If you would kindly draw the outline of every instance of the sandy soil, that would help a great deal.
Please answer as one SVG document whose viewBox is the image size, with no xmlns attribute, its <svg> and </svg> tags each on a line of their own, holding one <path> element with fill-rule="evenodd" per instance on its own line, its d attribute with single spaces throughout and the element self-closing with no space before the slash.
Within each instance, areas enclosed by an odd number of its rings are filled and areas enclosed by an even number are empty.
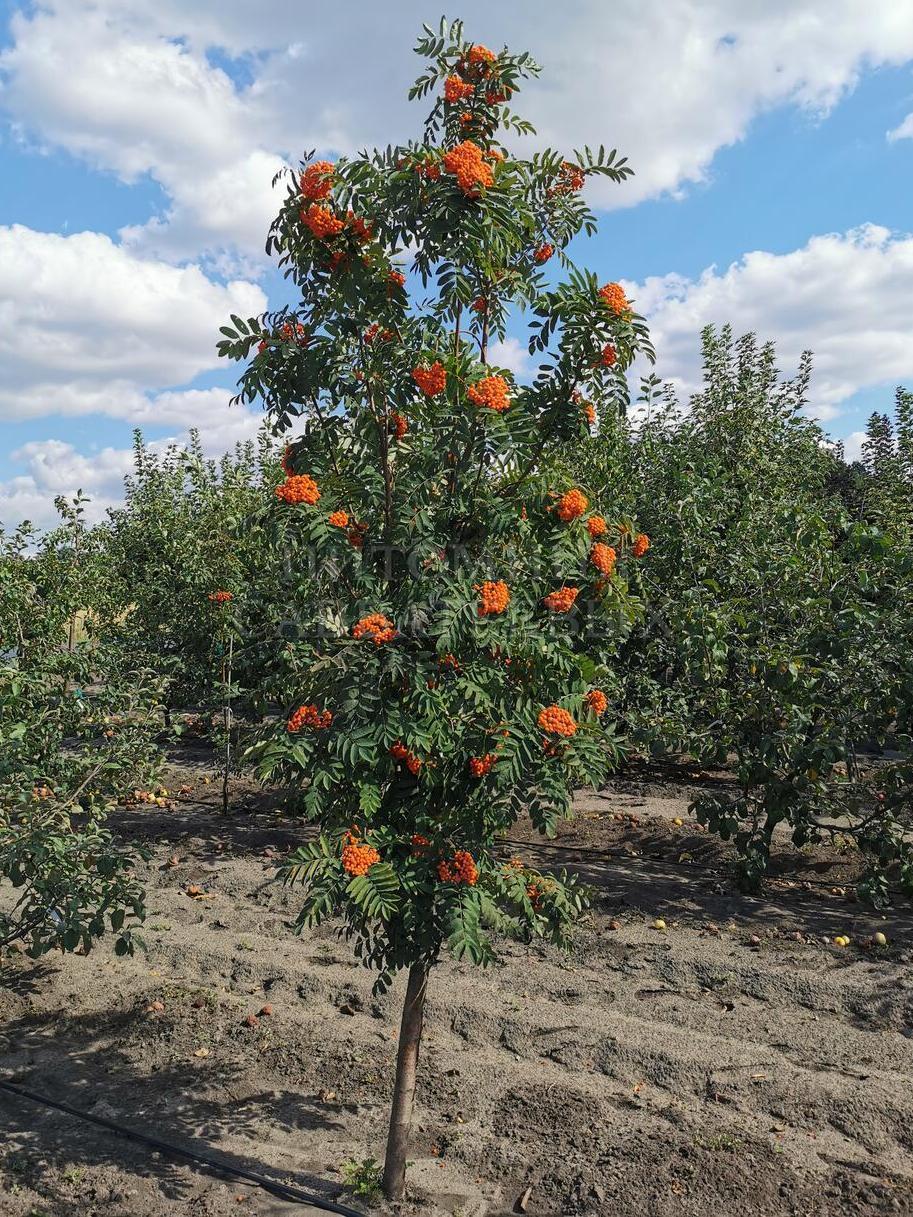
<svg viewBox="0 0 913 1217">
<path fill-rule="evenodd" d="M 569 956 L 546 947 L 503 944 L 501 965 L 486 972 L 446 962 L 432 980 L 407 1213 L 477 1217 L 508 1213 L 529 1186 L 529 1214 L 613 1214 L 619 1217 L 913 1214 L 913 917 L 908 903 L 883 917 L 846 897 L 854 859 L 819 851 L 779 854 L 766 898 L 749 900 L 732 888 L 727 850 L 687 821 L 688 791 L 654 775 L 617 782 L 611 790 L 578 798 L 578 817 L 549 845 L 520 828 L 512 848 L 543 865 L 576 867 L 600 894 Z M 122 827 L 150 843 L 148 956 L 119 961 L 107 952 L 15 964 L 0 975 L 0 1076 L 81 1108 L 333 1198 L 343 1195 L 339 1167 L 346 1158 L 381 1157 L 401 988 L 380 1000 L 371 997 L 371 979 L 329 927 L 297 939 L 289 930 L 297 894 L 270 881 L 276 855 L 300 838 L 300 828 L 246 782 L 236 784 L 232 816 L 222 819 L 203 761 L 170 777 L 195 789 L 174 811 L 145 808 L 121 814 Z M 7 1217 L 289 1214 L 309 1211 L 241 1183 L 226 1181 L 0 1092 L 0 1213 Z M 865 939 L 878 928 L 888 934 L 888 948 L 870 948 Z M 824 941 L 840 932 L 853 938 L 844 951 Z M 209 894 L 192 900 L 189 883 Z"/>
</svg>

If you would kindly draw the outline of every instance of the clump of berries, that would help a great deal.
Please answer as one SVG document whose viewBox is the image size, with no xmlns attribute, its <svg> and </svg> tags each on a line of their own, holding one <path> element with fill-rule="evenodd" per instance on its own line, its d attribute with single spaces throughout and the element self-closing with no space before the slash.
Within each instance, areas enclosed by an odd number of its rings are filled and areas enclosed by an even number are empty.
<svg viewBox="0 0 913 1217">
<path fill-rule="evenodd" d="M 459 188 L 466 197 L 477 197 L 481 188 L 490 188 L 494 183 L 494 174 L 490 164 L 486 160 L 481 148 L 470 140 L 465 140 L 443 155 L 443 165 L 445 170 L 456 177 Z"/>
<path fill-rule="evenodd" d="M 335 237 L 345 229 L 345 222 L 337 216 L 328 208 L 316 203 L 311 203 L 306 210 L 302 209 L 300 216 L 302 221 L 316 239 L 324 239 Z"/>
<path fill-rule="evenodd" d="M 342 849 L 342 863 L 345 871 L 354 876 L 361 876 L 366 874 L 374 864 L 380 861 L 380 855 L 377 848 L 360 842 L 349 834 L 345 840 Z"/>
<path fill-rule="evenodd" d="M 558 502 L 558 516 L 564 522 L 570 522 L 582 515 L 588 509 L 588 500 L 581 490 L 575 488 L 565 493 Z"/>
<path fill-rule="evenodd" d="M 542 601 L 546 608 L 554 612 L 568 612 L 573 606 L 579 594 L 579 589 L 575 588 L 564 587 L 546 595 Z"/>
<path fill-rule="evenodd" d="M 510 407 L 509 388 L 507 381 L 498 374 L 482 378 L 467 389 L 467 395 L 470 401 L 477 406 L 490 409 L 498 413 L 502 413 Z"/>
<path fill-rule="evenodd" d="M 309 728 L 315 730 L 323 730 L 328 728 L 333 720 L 333 713 L 328 710 L 319 711 L 315 704 L 307 704 L 299 707 L 289 718 L 287 722 L 287 729 L 289 733 L 296 733 L 303 728 Z"/>
<path fill-rule="evenodd" d="M 313 478 L 308 475 L 298 475 L 292 474 L 276 487 L 275 493 L 278 498 L 290 504 L 304 503 L 314 506 L 321 497 L 319 488 Z"/>
<path fill-rule="evenodd" d="M 603 575 L 609 576 L 614 572 L 617 554 L 614 548 L 597 541 L 590 550 L 590 561 Z"/>
<path fill-rule="evenodd" d="M 476 884 L 478 877 L 478 870 L 472 856 L 466 850 L 459 850 L 454 853 L 452 860 L 442 860 L 438 865 L 438 874 L 440 881 L 471 886 Z"/>
<path fill-rule="evenodd" d="M 417 776 L 423 764 L 422 760 L 400 741 L 396 741 L 389 749 L 390 754 L 396 761 L 404 763 L 409 771 L 413 776 Z"/>
<path fill-rule="evenodd" d="M 546 732 L 568 738 L 574 735 L 577 730 L 577 725 L 573 718 L 567 710 L 557 705 L 552 705 L 541 710 L 537 719 L 539 727 Z"/>
<path fill-rule="evenodd" d="M 612 282 L 599 289 L 599 296 L 608 309 L 616 316 L 620 316 L 630 311 L 630 306 L 623 288 L 619 283 Z"/>
<path fill-rule="evenodd" d="M 397 631 L 394 623 L 381 613 L 373 613 L 359 620 L 352 628 L 352 636 L 357 639 L 370 638 L 377 647 L 391 641 L 396 637 Z"/>
<path fill-rule="evenodd" d="M 446 386 L 447 376 L 446 371 L 440 363 L 437 361 L 428 367 L 419 366 L 413 369 L 412 375 L 422 392 L 430 397 L 434 397 L 444 390 Z"/>
<path fill-rule="evenodd" d="M 335 168 L 332 163 L 325 161 L 318 161 L 308 166 L 301 175 L 300 182 L 300 190 L 303 198 L 309 202 L 319 202 L 329 197 L 332 189 L 332 176 Z"/>
<path fill-rule="evenodd" d="M 479 594 L 478 616 L 494 615 L 505 611 L 510 601 L 510 591 L 505 581 L 487 581 L 477 588 Z"/>
<path fill-rule="evenodd" d="M 469 761 L 469 770 L 473 777 L 480 778 L 486 776 L 491 770 L 497 758 L 494 753 L 488 753 L 481 757 L 472 757 Z"/>
</svg>

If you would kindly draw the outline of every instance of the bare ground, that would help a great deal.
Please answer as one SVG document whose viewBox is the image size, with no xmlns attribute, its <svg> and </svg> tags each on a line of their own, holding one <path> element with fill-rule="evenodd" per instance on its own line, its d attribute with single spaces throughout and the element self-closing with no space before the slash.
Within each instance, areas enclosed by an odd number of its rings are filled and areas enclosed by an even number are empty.
<svg viewBox="0 0 913 1217">
<path fill-rule="evenodd" d="M 883 916 L 856 904 L 848 895 L 855 858 L 821 850 L 779 853 L 765 899 L 747 899 L 732 888 L 728 851 L 687 820 L 688 789 L 652 774 L 579 799 L 579 816 L 549 845 L 521 826 L 511 847 L 542 866 L 577 868 L 600 894 L 569 955 L 538 946 L 503 943 L 500 965 L 486 972 L 446 962 L 432 980 L 407 1214 L 507 1214 L 529 1187 L 529 1214 L 611 1214 L 623 1217 L 913 1214 L 913 917 L 908 903 Z M 298 939 L 290 931 L 297 894 L 272 882 L 275 855 L 300 839 L 301 829 L 249 783 L 235 784 L 232 815 L 223 819 L 203 760 L 169 777 L 194 789 L 173 811 L 142 807 L 121 815 L 122 829 L 150 844 L 148 955 L 122 961 L 105 952 L 16 963 L 0 974 L 0 1077 L 102 1116 L 329 1197 L 342 1196 L 341 1164 L 346 1158 L 382 1157 L 401 988 L 374 999 L 371 979 L 329 926 Z M 308 1212 L 245 1184 L 221 1179 L 0 1091 L 0 1213 L 5 1217 L 147 1217 Z M 866 945 L 875 929 L 887 933 L 887 948 Z M 826 940 L 842 932 L 853 940 L 843 951 Z M 209 894 L 192 900 L 188 884 Z"/>
</svg>

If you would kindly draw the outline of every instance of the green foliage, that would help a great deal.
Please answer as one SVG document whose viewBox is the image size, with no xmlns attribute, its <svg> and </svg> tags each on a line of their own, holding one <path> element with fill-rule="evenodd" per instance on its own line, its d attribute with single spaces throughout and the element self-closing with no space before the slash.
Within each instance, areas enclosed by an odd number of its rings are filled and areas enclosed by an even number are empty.
<svg viewBox="0 0 913 1217">
<path fill-rule="evenodd" d="M 269 686 L 287 697 L 283 721 L 269 726 L 249 753 L 261 776 L 301 786 L 304 811 L 321 826 L 321 835 L 289 858 L 282 877 L 305 886 L 302 927 L 339 912 L 358 953 L 386 986 L 397 968 L 435 960 L 445 943 L 456 957 L 483 964 L 493 957 L 487 926 L 561 940 L 585 899 L 570 879 L 504 872 L 495 843 L 521 814 L 552 836 L 576 785 L 599 784 L 621 750 L 611 726 L 589 708 L 585 695 L 610 674 L 607 664 L 642 609 L 628 582 L 630 534 L 618 526 L 602 539 L 618 549 L 618 569 L 602 576 L 591 561 L 587 517 L 559 519 L 558 500 L 577 479 L 549 475 L 555 453 L 588 435 L 586 404 L 621 414 L 627 403 L 626 369 L 638 351 L 651 355 L 644 322 L 629 306 L 610 307 L 593 275 L 570 264 L 564 246 L 595 223 L 578 187 L 592 174 L 622 180 L 631 170 L 613 153 L 507 155 L 494 138 L 498 129 L 527 129 L 503 104 L 537 68 L 527 56 L 502 53 L 491 68 L 473 66 L 459 24 L 424 34 L 418 49 L 430 62 L 412 94 L 421 97 L 454 73 L 473 80 L 472 96 L 458 105 L 436 101 L 419 141 L 289 176 L 287 197 L 267 242 L 299 298 L 294 308 L 222 327 L 221 354 L 248 362 L 240 380 L 240 401 L 261 400 L 278 431 L 300 426 L 284 457 L 287 475 L 315 480 L 303 502 L 274 501 L 264 527 L 285 546 L 281 621 L 273 639 L 282 665 Z M 511 310 L 529 313 L 529 345 L 542 359 L 534 383 L 522 385 L 489 358 Z M 490 180 L 477 162 L 478 188 L 457 178 L 444 156 L 468 135 L 490 154 Z M 566 710 L 577 729 L 568 738 L 544 737 L 538 715 L 551 704 Z M 488 581 L 509 583 L 511 599 L 502 612 L 480 613 L 480 587 Z M 564 282 L 552 284 L 534 255 L 545 241 L 558 248 Z M 380 613 L 394 624 L 381 646 L 358 634 L 358 621 Z M 330 723 L 288 729 L 284 720 L 301 705 L 333 717 Z M 542 597 L 566 586 L 580 590 L 572 612 L 551 612 Z M 378 852 L 365 874 L 354 874 L 344 865 L 345 849 Z M 490 376 L 510 400 L 503 411 L 479 403 Z M 314 235 L 311 205 L 325 207 L 320 224 L 339 216 L 336 233 Z M 425 393 L 413 371 L 437 367 L 441 383 Z M 407 248 L 415 295 L 399 279 Z M 464 874 L 451 869 L 461 855 L 473 860 Z M 469 762 L 492 761 L 478 776 Z"/>
<path fill-rule="evenodd" d="M 609 425 L 575 456 L 594 485 L 626 485 L 630 510 L 635 510 L 655 540 L 641 570 L 651 614 L 629 637 L 621 669 L 628 730 L 642 747 L 653 752 L 677 751 L 735 768 L 739 797 L 703 797 L 695 808 L 713 830 L 735 841 L 743 860 L 743 878 L 754 887 L 766 868 L 773 829 L 785 822 L 798 846 L 838 832 L 857 841 L 872 862 L 862 891 L 884 899 L 886 865 L 906 857 L 911 813 L 909 788 L 879 802 L 861 776 L 857 750 L 866 745 L 909 751 L 913 678 L 909 623 L 913 617 L 913 556 L 905 526 L 900 459 L 891 443 L 877 448 L 873 427 L 868 459 L 871 481 L 857 501 L 882 505 L 867 518 L 851 517 L 843 467 L 816 425 L 803 416 L 811 365 L 806 357 L 795 381 L 779 380 L 772 347 L 709 330 L 704 333 L 704 386 L 683 412 L 668 391 L 657 394 L 655 382 L 645 387 L 645 421 L 636 428 Z M 893 533 L 877 525 L 891 519 Z"/>
<path fill-rule="evenodd" d="M 135 876 L 136 852 L 118 846 L 104 824 L 105 814 L 118 790 L 155 770 L 157 759 L 154 738 L 159 726 L 156 679 L 106 639 L 95 635 L 89 617 L 77 641 L 75 624 L 98 568 L 98 551 L 83 525 L 83 499 L 59 504 L 66 524 L 42 540 L 26 527 L 0 537 L 0 638 L 5 649 L 0 660 L 0 875 L 12 884 L 12 897 L 0 904 L 0 950 L 23 949 L 35 957 L 54 947 L 86 950 L 106 930 L 116 934 L 115 949 L 122 954 L 134 950 L 135 930 L 144 917 L 142 891 Z"/>
<path fill-rule="evenodd" d="M 342 1163 L 340 1169 L 345 1187 L 354 1195 L 362 1197 L 370 1202 L 378 1198 L 383 1170 L 382 1165 L 370 1157 L 360 1161 L 353 1159 L 348 1159 Z"/>
<path fill-rule="evenodd" d="M 109 566 L 107 578 L 111 606 L 105 626 L 167 680 L 166 704 L 208 711 L 221 704 L 224 690 L 223 663 L 227 640 L 241 611 L 253 627 L 250 647 L 235 654 L 235 681 L 254 688 L 260 684 L 256 623 L 264 604 L 273 603 L 274 549 L 254 517 L 263 500 L 263 484 L 274 478 L 277 460 L 269 438 L 262 432 L 258 444 L 244 443 L 218 461 L 205 460 L 198 435 L 193 431 L 187 449 L 173 445 L 160 455 L 149 449 L 137 431 L 134 440 L 134 473 L 126 479 L 124 505 L 112 511 L 99 537 Z M 218 591 L 230 591 L 233 599 L 225 604 L 211 603 L 209 595 Z M 236 682 L 232 694 L 242 693 Z"/>
</svg>

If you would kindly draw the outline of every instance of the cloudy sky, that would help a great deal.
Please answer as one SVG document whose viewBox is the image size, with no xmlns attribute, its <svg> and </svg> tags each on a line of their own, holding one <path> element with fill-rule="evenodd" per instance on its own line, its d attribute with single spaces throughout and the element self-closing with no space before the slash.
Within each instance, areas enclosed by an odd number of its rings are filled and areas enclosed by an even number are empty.
<svg viewBox="0 0 913 1217">
<path fill-rule="evenodd" d="M 230 311 L 250 315 L 283 299 L 281 282 L 262 257 L 264 234 L 276 207 L 269 183 L 276 168 L 313 146 L 329 157 L 416 134 L 424 111 L 404 98 L 418 65 L 410 50 L 422 20 L 437 22 L 441 12 L 411 0 L 385 5 L 276 0 L 265 7 L 232 0 L 0 0 L 0 521 L 49 520 L 52 496 L 84 487 L 99 512 L 117 499 L 136 425 L 153 441 L 181 438 L 195 424 L 213 453 L 255 433 L 257 415 L 228 407 L 234 372 L 215 361 L 216 329 Z M 538 141 L 568 150 L 585 142 L 619 147 L 637 171 L 625 187 L 599 186 L 591 197 L 603 220 L 584 257 L 603 279 L 621 279 L 651 322 L 662 376 L 693 385 L 700 326 L 723 321 L 777 340 L 784 372 L 807 346 L 817 355 L 812 412 L 853 448 L 869 411 L 889 406 L 894 384 L 913 379 L 913 0 L 573 0 L 559 7 L 541 0 L 462 1 L 469 36 L 488 45 L 530 49 L 546 70 L 518 101 L 539 129 Z M 523 370 L 519 344 L 504 353 Z"/>
</svg>

